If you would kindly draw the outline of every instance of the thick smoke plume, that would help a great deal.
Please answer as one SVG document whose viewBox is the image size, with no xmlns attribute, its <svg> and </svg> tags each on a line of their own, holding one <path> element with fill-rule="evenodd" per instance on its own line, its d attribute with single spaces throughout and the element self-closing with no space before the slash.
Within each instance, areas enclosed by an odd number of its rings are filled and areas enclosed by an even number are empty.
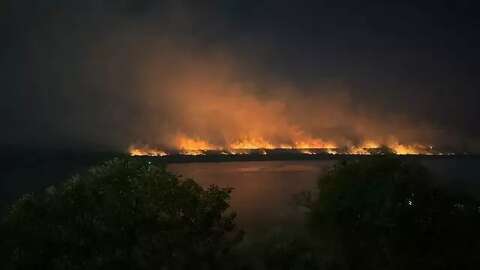
<svg viewBox="0 0 480 270">
<path fill-rule="evenodd" d="M 361 89 L 343 80 L 325 78 L 311 79 L 306 83 L 277 72 L 271 65 L 268 51 L 272 45 L 259 43 L 249 47 L 239 38 L 229 38 L 221 27 L 223 20 L 206 11 L 179 4 L 168 3 L 150 8 L 148 13 L 134 14 L 101 9 L 97 12 L 50 14 L 47 20 L 39 15 L 41 24 L 22 34 L 21 42 L 16 39 L 6 55 L 10 67 L 17 75 L 8 79 L 8 86 L 11 90 L 1 102 L 7 110 L 3 115 L 9 128 L 4 134 L 4 142 L 11 144 L 24 144 L 28 143 L 66 147 L 104 147 L 125 152 L 131 145 L 146 145 L 166 150 L 184 148 L 205 148 L 300 147 L 341 147 L 391 145 L 415 145 L 448 147 L 461 150 L 476 145 L 473 140 L 463 138 L 453 130 L 439 127 L 424 117 L 411 114 L 408 108 L 387 110 L 360 93 L 369 89 Z M 389 100 L 388 93 L 383 99 Z"/>
</svg>

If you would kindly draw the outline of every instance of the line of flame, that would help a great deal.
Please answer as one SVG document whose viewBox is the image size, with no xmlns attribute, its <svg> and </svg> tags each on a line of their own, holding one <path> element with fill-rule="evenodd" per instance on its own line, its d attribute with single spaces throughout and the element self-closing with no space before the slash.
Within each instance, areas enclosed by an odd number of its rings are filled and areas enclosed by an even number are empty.
<svg viewBox="0 0 480 270">
<path fill-rule="evenodd" d="M 218 146 L 197 138 L 191 138 L 184 136 L 178 136 L 175 142 L 177 150 L 173 153 L 184 155 L 205 155 L 210 151 L 216 151 L 224 155 L 237 155 L 257 153 L 267 154 L 266 150 L 283 149 L 289 149 L 297 151 L 300 153 L 313 155 L 322 153 L 333 154 L 370 155 L 383 146 L 373 141 L 367 141 L 360 145 L 345 147 L 338 147 L 333 143 L 324 141 L 319 139 L 298 141 L 290 144 L 281 144 L 277 145 L 260 138 L 239 140 L 232 143 L 226 147 Z M 410 145 L 394 142 L 385 146 L 398 155 L 436 155 L 453 154 L 451 153 L 442 153 L 434 150 L 433 146 L 428 145 L 412 144 Z M 142 145 L 132 145 L 128 150 L 131 156 L 167 156 L 169 152 L 153 147 Z"/>
</svg>

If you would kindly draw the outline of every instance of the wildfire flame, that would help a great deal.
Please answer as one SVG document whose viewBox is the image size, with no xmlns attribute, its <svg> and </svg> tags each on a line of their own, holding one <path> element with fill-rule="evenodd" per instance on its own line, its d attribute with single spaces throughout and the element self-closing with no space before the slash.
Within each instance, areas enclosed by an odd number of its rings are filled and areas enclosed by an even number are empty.
<svg viewBox="0 0 480 270">
<path fill-rule="evenodd" d="M 206 141 L 196 138 L 191 138 L 187 137 L 184 135 L 178 135 L 176 139 L 176 144 L 178 148 L 179 149 L 183 151 L 191 151 L 212 150 L 218 150 L 222 148 L 215 146 L 211 144 Z"/>
<path fill-rule="evenodd" d="M 134 145 L 130 146 L 128 151 L 131 156 L 165 156 L 168 154 L 167 153 L 161 150 L 153 148 L 151 148 L 147 146 L 132 146 Z"/>
<path fill-rule="evenodd" d="M 135 156 L 165 156 L 170 154 L 191 155 L 207 155 L 209 152 L 224 155 L 244 155 L 253 153 L 267 155 L 268 151 L 277 150 L 289 150 L 303 154 L 309 155 L 324 154 L 336 155 L 337 154 L 360 155 L 370 155 L 378 152 L 382 147 L 386 147 L 395 154 L 402 155 L 436 155 L 453 154 L 451 153 L 444 153 L 436 151 L 433 146 L 429 145 L 413 144 L 402 144 L 397 141 L 393 141 L 387 144 L 383 144 L 369 140 L 359 145 L 343 146 L 339 146 L 334 143 L 325 141 L 320 139 L 313 139 L 309 138 L 296 141 L 289 143 L 276 144 L 268 141 L 261 137 L 255 138 L 249 137 L 235 141 L 225 146 L 216 145 L 200 138 L 193 138 L 183 135 L 176 135 L 174 150 L 168 152 L 155 147 L 151 147 L 147 145 L 131 145 L 128 150 L 130 155 Z"/>
<path fill-rule="evenodd" d="M 280 145 L 276 146 L 268 142 L 261 138 L 249 138 L 238 141 L 237 141 L 229 145 L 228 149 L 270 149 L 281 148 Z"/>
</svg>

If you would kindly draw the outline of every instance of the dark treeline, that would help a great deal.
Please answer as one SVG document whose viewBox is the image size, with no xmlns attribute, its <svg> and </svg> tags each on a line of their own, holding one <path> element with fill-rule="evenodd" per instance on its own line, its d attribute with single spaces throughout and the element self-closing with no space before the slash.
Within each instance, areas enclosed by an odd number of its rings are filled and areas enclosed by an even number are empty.
<svg viewBox="0 0 480 270">
<path fill-rule="evenodd" d="M 414 160 L 386 154 L 367 158 L 345 160 L 337 163 L 318 179 L 317 188 L 297 195 L 294 199 L 298 206 L 305 209 L 305 225 L 303 230 L 286 230 L 252 238 L 237 226 L 234 210 L 230 209 L 229 202 L 232 189 L 213 186 L 204 188 L 192 180 L 169 173 L 163 165 L 147 159 L 117 158 L 92 168 L 87 172 L 38 193 L 24 195 L 8 207 L 1 219 L 0 269 L 346 269 L 477 269 L 480 261 L 477 255 L 480 245 L 480 202 L 472 197 L 437 186 L 435 177 L 423 166 Z"/>
</svg>

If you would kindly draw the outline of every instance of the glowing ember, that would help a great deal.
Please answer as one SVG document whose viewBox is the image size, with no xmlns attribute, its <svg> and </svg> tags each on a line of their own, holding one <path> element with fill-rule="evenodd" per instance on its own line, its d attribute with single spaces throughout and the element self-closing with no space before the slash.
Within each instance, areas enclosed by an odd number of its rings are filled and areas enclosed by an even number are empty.
<svg viewBox="0 0 480 270">
<path fill-rule="evenodd" d="M 206 155 L 206 154 L 204 150 L 183 150 L 179 152 L 179 154 L 184 155 L 189 155 L 193 156 L 202 155 Z"/>
<path fill-rule="evenodd" d="M 416 155 L 420 154 L 425 155 L 430 155 L 434 153 L 432 153 L 433 147 L 429 146 L 425 146 L 414 144 L 416 145 L 407 145 L 397 144 L 399 143 L 388 146 L 397 154 L 402 155 Z"/>
<path fill-rule="evenodd" d="M 333 155 L 335 155 L 339 153 L 333 149 L 329 149 L 331 148 L 327 149 L 326 148 L 327 153 Z"/>
<path fill-rule="evenodd" d="M 317 154 L 316 152 L 306 149 L 300 149 L 300 153 L 309 155 L 313 155 Z"/>
<path fill-rule="evenodd" d="M 225 150 L 224 152 L 231 155 L 246 155 L 250 153 L 251 152 L 247 149 L 232 149 L 228 150 Z"/>
</svg>

